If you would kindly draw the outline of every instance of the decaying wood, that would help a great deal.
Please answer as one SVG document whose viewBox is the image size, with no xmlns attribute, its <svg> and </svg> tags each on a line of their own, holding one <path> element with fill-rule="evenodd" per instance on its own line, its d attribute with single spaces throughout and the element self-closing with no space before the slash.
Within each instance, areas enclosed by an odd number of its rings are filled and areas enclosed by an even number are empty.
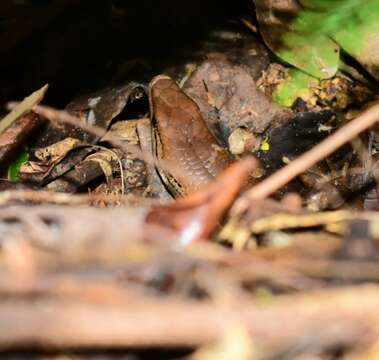
<svg viewBox="0 0 379 360">
<path fill-rule="evenodd" d="M 20 149 L 25 143 L 44 122 L 44 120 L 38 115 L 32 112 L 29 112 L 14 121 L 5 131 L 0 134 L 0 165 L 2 169 L 5 169 L 17 154 Z"/>
</svg>

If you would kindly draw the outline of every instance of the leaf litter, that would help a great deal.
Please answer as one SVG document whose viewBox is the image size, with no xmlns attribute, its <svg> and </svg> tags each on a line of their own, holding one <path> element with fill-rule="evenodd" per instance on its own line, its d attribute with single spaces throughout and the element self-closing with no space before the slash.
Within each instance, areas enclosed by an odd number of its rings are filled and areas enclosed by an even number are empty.
<svg viewBox="0 0 379 360">
<path fill-rule="evenodd" d="M 86 94 L 78 87 L 79 95 L 68 93 L 69 105 L 51 106 L 47 85 L 20 102 L 8 102 L 9 113 L 0 122 L 0 235 L 1 243 L 0 354 L 30 358 L 95 358 L 244 359 L 375 359 L 378 355 L 379 266 L 378 167 L 377 123 L 379 118 L 376 77 L 377 65 L 370 40 L 350 49 L 344 41 L 363 29 L 371 40 L 377 34 L 371 15 L 365 27 L 363 13 L 377 10 L 369 1 L 360 12 L 354 0 L 340 0 L 327 8 L 314 1 L 259 1 L 240 18 L 231 18 L 209 29 L 195 46 L 181 47 L 169 62 L 147 56 L 139 61 L 132 58 L 139 52 L 131 46 L 131 58 L 109 73 L 107 88 Z M 121 21 L 134 6 L 111 1 L 115 38 L 124 32 Z M 335 24 L 347 19 L 338 15 L 339 9 L 349 9 L 348 14 L 358 14 L 349 34 L 337 32 Z M 321 14 L 333 24 L 311 31 L 303 24 Z M 120 85 L 113 82 L 121 68 L 128 75 Z M 345 52 L 356 59 L 343 66 L 339 60 L 347 60 Z M 145 76 L 132 76 L 141 65 Z M 318 39 L 311 43 L 304 39 L 308 33 Z"/>
</svg>

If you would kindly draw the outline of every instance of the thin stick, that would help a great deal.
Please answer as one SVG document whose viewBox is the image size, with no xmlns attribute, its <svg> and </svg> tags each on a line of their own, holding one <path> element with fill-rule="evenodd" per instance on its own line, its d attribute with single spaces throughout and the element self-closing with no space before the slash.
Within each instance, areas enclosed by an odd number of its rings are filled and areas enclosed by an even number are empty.
<svg viewBox="0 0 379 360">
<path fill-rule="evenodd" d="M 257 185 L 247 192 L 247 196 L 251 199 L 262 199 L 267 197 L 279 189 L 293 179 L 311 167 L 331 154 L 343 145 L 350 141 L 355 137 L 378 121 L 379 121 L 379 105 L 375 105 L 341 128 L 310 150 L 281 169 L 276 172 L 271 176 Z"/>
<path fill-rule="evenodd" d="M 144 205 L 157 205 L 162 203 L 159 200 L 149 199 L 129 194 L 124 195 L 102 194 L 97 194 L 93 193 L 89 194 L 76 194 L 58 193 L 40 190 L 31 190 L 13 190 L 0 192 L 0 206 L 8 205 L 13 202 L 50 203 L 64 205 L 82 205 L 91 204 L 96 201 L 104 202 L 107 204 L 131 204 L 143 202 Z"/>
<path fill-rule="evenodd" d="M 94 147 L 99 149 L 100 150 L 108 152 L 117 159 L 118 165 L 119 165 L 121 180 L 121 194 L 124 195 L 125 193 L 125 183 L 124 172 L 122 162 L 120 158 L 117 153 L 112 150 L 100 145 L 95 145 Z"/>
<path fill-rule="evenodd" d="M 94 125 L 90 125 L 82 121 L 77 117 L 71 114 L 64 110 L 58 110 L 48 106 L 42 105 L 37 105 L 33 107 L 34 111 L 44 117 L 53 122 L 57 122 L 69 124 L 76 127 L 79 127 L 87 132 L 92 134 L 100 138 L 104 136 L 107 130 L 98 126 Z M 124 151 L 125 153 L 129 152 L 133 155 L 137 157 L 143 157 L 145 161 L 154 161 L 150 156 L 150 158 L 144 154 L 142 154 L 141 150 L 136 146 L 129 144 L 127 144 L 114 136 L 108 133 L 108 142 Z M 7 104 L 7 108 L 11 109 L 18 104 L 11 102 Z"/>
<path fill-rule="evenodd" d="M 45 105 L 37 105 L 33 107 L 34 111 L 52 122 L 66 123 L 76 127 L 79 127 L 87 132 L 92 134 L 100 138 L 104 136 L 107 131 L 105 129 L 95 125 L 90 125 L 82 121 L 77 117 L 69 113 L 65 110 L 58 110 Z M 147 163 L 153 166 L 162 168 L 171 173 L 183 174 L 181 176 L 187 176 L 187 174 L 184 170 L 179 168 L 175 165 L 161 159 L 159 163 L 153 155 L 142 151 L 137 145 L 128 144 L 109 133 L 107 133 L 107 141 L 114 146 L 124 151 L 125 153 L 129 153 L 137 158 L 144 160 Z M 15 102 L 9 102 L 6 107 L 11 110 L 18 106 L 19 103 Z"/>
<path fill-rule="evenodd" d="M 231 326 L 243 326 L 250 334 L 257 344 L 268 350 L 290 349 L 297 345 L 308 346 L 315 350 L 329 349 L 338 346 L 350 346 L 363 338 L 374 339 L 378 331 L 378 321 L 379 291 L 375 285 L 365 286 L 323 290 L 306 295 L 298 294 L 283 296 L 258 305 L 252 301 L 235 298 L 225 304 L 221 303 L 187 301 L 166 297 L 140 297 L 127 294 L 127 301 L 117 289 L 108 295 L 108 304 L 103 294 L 108 290 L 100 289 L 87 295 L 84 288 L 82 295 L 74 293 L 64 298 L 56 297 L 39 297 L 33 301 L 18 299 L 2 302 L 0 308 L 0 349 L 17 349 L 28 347 L 48 349 L 77 348 L 87 349 L 145 347 L 190 347 L 207 344 L 221 338 Z"/>
</svg>

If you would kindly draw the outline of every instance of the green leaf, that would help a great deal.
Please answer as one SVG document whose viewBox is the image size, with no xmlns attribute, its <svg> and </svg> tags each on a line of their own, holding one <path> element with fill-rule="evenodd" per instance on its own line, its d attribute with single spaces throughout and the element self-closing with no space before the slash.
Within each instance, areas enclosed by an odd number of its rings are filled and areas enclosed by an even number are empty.
<svg viewBox="0 0 379 360">
<path fill-rule="evenodd" d="M 19 175 L 21 166 L 26 163 L 29 159 L 29 154 L 27 150 L 25 148 L 10 165 L 8 169 L 8 179 L 15 182 L 19 181 Z"/>
<path fill-rule="evenodd" d="M 365 32 L 371 31 L 379 26 L 379 0 L 301 0 L 300 2 L 305 8 L 299 15 L 293 25 L 294 30 L 300 33 L 311 41 L 313 41 L 315 37 L 328 36 L 335 40 L 348 52 L 352 51 L 355 52 L 363 46 L 364 40 L 362 36 Z"/>
<path fill-rule="evenodd" d="M 256 0 L 256 8 L 260 31 L 267 45 L 282 59 L 307 73 L 320 79 L 326 79 L 335 75 L 339 64 L 339 46 L 354 57 L 379 81 L 379 52 L 378 48 L 379 42 L 379 0 Z"/>
<path fill-rule="evenodd" d="M 324 33 L 318 34 L 309 39 L 304 29 L 310 30 L 310 28 L 315 29 L 312 23 L 304 22 L 304 18 L 309 13 L 300 6 L 296 0 L 256 0 L 257 17 L 261 34 L 267 46 L 281 58 L 288 63 L 309 74 L 320 79 L 326 79 L 334 76 L 338 69 L 339 61 L 339 46 Z M 311 10 L 311 14 L 316 10 Z"/>
<path fill-rule="evenodd" d="M 337 73 L 339 62 L 339 46 L 332 40 L 325 36 L 320 36 L 319 38 L 315 38 L 312 42 L 302 36 L 295 33 L 289 33 L 284 36 L 284 42 L 291 45 L 284 48 L 278 52 L 278 56 L 292 65 L 311 75 L 320 79 L 327 79 L 332 77 Z"/>
<path fill-rule="evenodd" d="M 280 83 L 274 91 L 272 96 L 274 101 L 283 106 L 287 107 L 291 107 L 297 99 L 309 91 L 309 86 L 318 80 L 301 71 L 296 69 L 291 69 L 288 73 L 288 75 L 284 81 Z"/>
<path fill-rule="evenodd" d="M 293 23 L 292 28 L 295 33 L 299 34 L 311 43 L 323 36 L 329 37 L 336 41 L 343 49 L 351 55 L 358 58 L 362 50 L 367 47 L 367 39 L 378 36 L 379 30 L 379 0 L 300 0 L 301 4 L 304 8 Z M 290 40 L 286 41 L 286 45 L 291 45 L 292 41 Z"/>
</svg>

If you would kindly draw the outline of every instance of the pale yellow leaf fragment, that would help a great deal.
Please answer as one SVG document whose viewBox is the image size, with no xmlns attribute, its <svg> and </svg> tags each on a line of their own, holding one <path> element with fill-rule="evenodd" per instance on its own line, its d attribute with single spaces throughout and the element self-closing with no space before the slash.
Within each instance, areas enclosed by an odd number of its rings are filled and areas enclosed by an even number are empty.
<svg viewBox="0 0 379 360">
<path fill-rule="evenodd" d="M 225 333 L 223 337 L 217 342 L 201 348 L 194 354 L 193 359 L 196 360 L 253 360 L 258 358 L 258 352 L 248 331 L 242 324 L 231 324 L 230 328 Z"/>
<path fill-rule="evenodd" d="M 15 108 L 0 121 L 0 134 L 12 124 L 16 120 L 27 112 L 31 110 L 34 106 L 39 104 L 42 100 L 47 90 L 49 85 L 47 84 L 27 97 L 21 102 L 17 104 Z"/>
</svg>

